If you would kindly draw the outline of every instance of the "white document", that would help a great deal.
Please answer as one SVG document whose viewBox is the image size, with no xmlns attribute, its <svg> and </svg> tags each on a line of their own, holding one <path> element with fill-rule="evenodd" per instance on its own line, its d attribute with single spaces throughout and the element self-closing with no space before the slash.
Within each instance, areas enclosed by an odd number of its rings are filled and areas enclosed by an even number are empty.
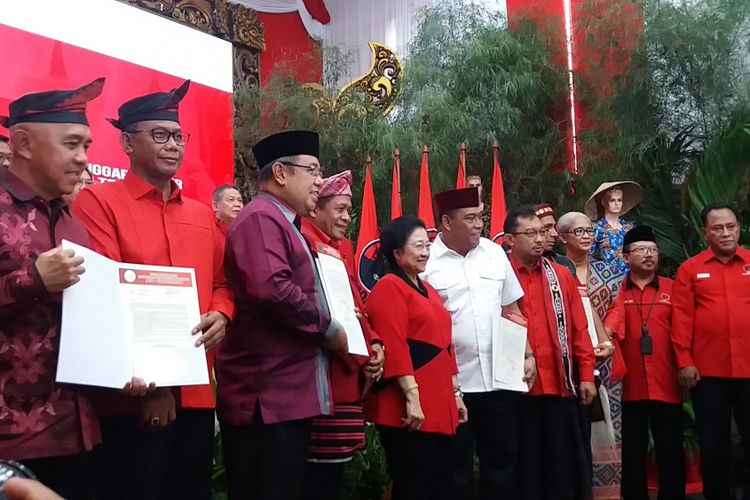
<svg viewBox="0 0 750 500">
<path fill-rule="evenodd" d="M 63 291 L 62 328 L 56 380 L 61 382 L 121 389 L 134 376 L 143 378 L 146 383 L 154 382 L 158 386 L 204 385 L 210 382 L 204 346 L 195 347 L 196 336 L 190 333 L 200 320 L 200 314 L 194 269 L 121 263 L 116 262 L 86 248 L 64 240 L 61 248 L 74 250 L 77 256 L 83 257 L 86 271 L 81 277 L 81 281 Z"/>
<path fill-rule="evenodd" d="M 580 293 L 586 316 L 588 324 L 588 330 L 590 338 L 595 349 L 599 344 L 598 335 L 596 330 L 596 326 L 593 314 L 594 314 L 591 302 L 586 289 L 583 287 L 578 287 L 579 293 Z"/>
<path fill-rule="evenodd" d="M 323 247 L 319 246 L 316 259 L 319 273 L 331 316 L 337 320 L 344 328 L 347 336 L 349 353 L 367 356 L 369 353 L 361 326 L 356 316 L 354 301 L 347 271 L 343 261 L 339 258 L 323 251 Z"/>
<path fill-rule="evenodd" d="M 496 320 L 493 325 L 493 360 L 492 364 L 493 372 L 493 388 L 522 392 L 528 392 L 528 386 L 524 379 L 524 366 L 527 338 L 527 329 L 525 319 L 517 315 L 511 315 L 503 316 L 498 312 Z"/>
</svg>

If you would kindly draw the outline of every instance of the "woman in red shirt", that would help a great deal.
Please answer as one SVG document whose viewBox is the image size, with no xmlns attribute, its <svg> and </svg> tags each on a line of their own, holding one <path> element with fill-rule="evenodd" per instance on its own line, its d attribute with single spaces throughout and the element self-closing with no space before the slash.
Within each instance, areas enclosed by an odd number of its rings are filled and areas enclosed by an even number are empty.
<svg viewBox="0 0 750 500">
<path fill-rule="evenodd" d="M 451 490 L 451 442 L 458 424 L 466 421 L 468 416 L 457 381 L 457 368 L 451 341 L 451 317 L 436 291 L 417 277 L 424 269 L 429 256 L 430 241 L 424 223 L 414 216 L 408 215 L 393 220 L 383 228 L 380 237 L 381 252 L 387 263 L 388 273 L 377 282 L 367 300 L 366 311 L 375 331 L 379 333 L 387 352 L 383 380 L 374 387 L 368 402 L 368 416 L 378 427 L 393 479 L 393 500 L 435 499 L 448 498 Z"/>
</svg>

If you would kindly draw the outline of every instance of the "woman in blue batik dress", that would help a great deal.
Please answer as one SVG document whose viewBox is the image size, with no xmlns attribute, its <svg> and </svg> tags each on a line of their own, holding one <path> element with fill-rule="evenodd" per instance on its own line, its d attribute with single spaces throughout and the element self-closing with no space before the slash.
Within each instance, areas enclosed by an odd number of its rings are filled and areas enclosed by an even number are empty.
<svg viewBox="0 0 750 500">
<path fill-rule="evenodd" d="M 637 205 L 642 200 L 642 191 L 640 185 L 631 181 L 618 181 L 602 183 L 586 202 L 584 211 L 591 220 L 595 221 L 593 242 L 589 255 L 613 266 L 623 273 L 627 273 L 628 268 L 623 259 L 622 253 L 624 236 L 626 232 L 633 228 L 634 224 L 621 217 Z"/>
</svg>

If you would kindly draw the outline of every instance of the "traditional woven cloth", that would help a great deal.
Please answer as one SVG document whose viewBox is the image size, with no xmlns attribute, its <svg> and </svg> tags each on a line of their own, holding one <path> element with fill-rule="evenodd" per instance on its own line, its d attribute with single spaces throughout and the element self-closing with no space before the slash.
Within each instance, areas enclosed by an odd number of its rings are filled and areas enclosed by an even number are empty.
<svg viewBox="0 0 750 500">
<path fill-rule="evenodd" d="M 602 361 L 597 361 L 596 368 L 599 372 L 600 388 L 600 397 L 604 407 L 605 421 L 592 422 L 591 437 L 591 444 L 593 460 L 593 492 L 595 500 L 619 500 L 622 468 L 621 454 L 622 430 L 621 413 L 622 379 L 612 379 L 613 357 Z M 610 305 L 619 292 L 625 275 L 615 267 L 599 261 L 591 261 L 589 267 L 588 291 L 593 311 L 603 321 Z"/>
</svg>

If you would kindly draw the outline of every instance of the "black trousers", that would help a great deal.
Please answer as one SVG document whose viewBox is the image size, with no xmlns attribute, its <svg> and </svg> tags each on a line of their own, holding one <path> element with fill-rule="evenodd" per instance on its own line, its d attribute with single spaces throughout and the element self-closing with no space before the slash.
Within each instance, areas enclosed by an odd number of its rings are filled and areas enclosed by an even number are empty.
<svg viewBox="0 0 750 500">
<path fill-rule="evenodd" d="M 305 475 L 304 489 L 303 496 L 304 500 L 335 500 L 339 498 L 343 479 L 345 466 L 348 462 L 328 463 L 308 462 Z"/>
<path fill-rule="evenodd" d="M 303 498 L 303 490 L 312 426 L 312 418 L 265 425 L 259 418 L 249 425 L 238 426 L 221 424 L 228 484 L 228 500 L 297 500 Z M 256 410 L 256 417 L 261 413 Z"/>
<path fill-rule="evenodd" d="M 453 442 L 453 500 L 469 500 L 473 498 L 474 459 L 476 449 L 480 465 L 480 498 L 484 500 L 517 499 L 517 467 L 519 448 L 519 407 L 520 393 L 509 391 L 493 391 L 481 393 L 466 393 L 463 398 L 470 417 L 467 422 L 459 426 Z"/>
<path fill-rule="evenodd" d="M 137 417 L 101 417 L 103 443 L 98 450 L 98 458 L 100 469 L 99 485 L 97 495 L 98 500 L 210 500 L 215 426 L 214 411 L 209 409 L 186 409 L 177 411 L 176 420 L 163 431 L 146 431 L 140 425 Z"/>
<path fill-rule="evenodd" d="M 94 453 L 89 452 L 68 456 L 39 458 L 39 459 L 22 460 L 23 465 L 30 469 L 41 482 L 67 500 L 89 500 L 93 498 L 94 488 L 95 468 Z"/>
<path fill-rule="evenodd" d="M 521 498 L 525 500 L 587 500 L 592 498 L 592 470 L 586 449 L 590 449 L 590 442 L 585 440 L 582 430 L 583 411 L 576 399 L 553 396 L 523 396 L 521 400 L 521 448 L 520 457 L 521 479 Z"/>
<path fill-rule="evenodd" d="M 448 500 L 451 495 L 451 453 L 453 436 L 427 432 L 410 432 L 405 429 L 379 425 L 378 428 L 393 480 L 392 500 Z"/>
<path fill-rule="evenodd" d="M 747 457 L 750 452 L 750 378 L 720 378 L 704 377 L 691 392 L 695 411 L 697 430 L 701 453 L 701 467 L 703 479 L 703 490 L 706 500 L 735 500 L 730 485 L 730 455 L 731 421 L 732 412 L 741 436 L 742 445 Z M 744 480 L 744 500 L 750 499 L 750 479 L 746 468 Z"/>
<path fill-rule="evenodd" d="M 646 467 L 650 429 L 653 437 L 659 480 L 659 500 L 685 500 L 685 475 L 683 445 L 683 405 L 656 401 L 623 402 L 622 419 L 622 495 L 625 500 L 649 500 L 648 493 Z"/>
</svg>

